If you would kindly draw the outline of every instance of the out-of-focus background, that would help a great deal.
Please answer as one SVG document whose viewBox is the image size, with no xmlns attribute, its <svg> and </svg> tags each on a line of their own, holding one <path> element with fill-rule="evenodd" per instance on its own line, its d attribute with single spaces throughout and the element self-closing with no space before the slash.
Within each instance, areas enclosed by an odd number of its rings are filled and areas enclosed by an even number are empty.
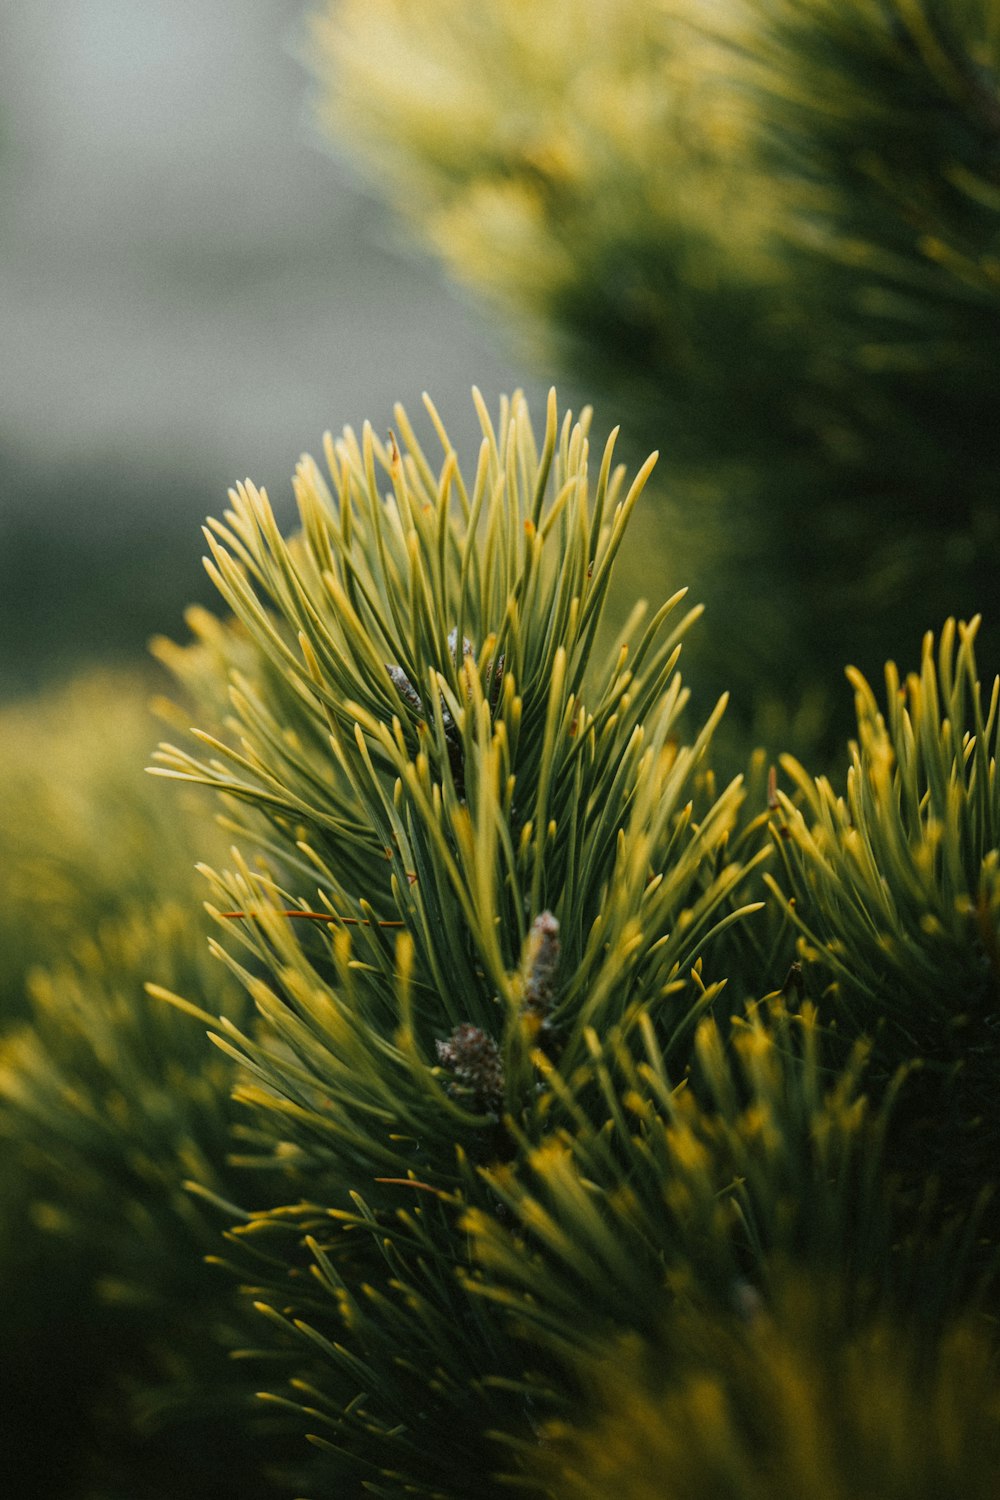
<svg viewBox="0 0 1000 1500">
<path fill-rule="evenodd" d="M 371 420 L 384 432 L 396 399 L 415 410 L 429 389 L 460 445 L 478 432 L 468 390 L 477 382 L 488 399 L 525 381 L 501 330 L 446 284 L 442 271 L 408 244 L 381 204 L 310 122 L 303 65 L 305 0 L 2 0 L 0 68 L 0 695 L 10 698 L 89 659 L 139 658 L 152 631 L 180 632 L 183 604 L 212 595 L 200 565 L 202 519 L 223 509 L 227 486 L 246 475 L 265 486 L 283 516 L 291 517 L 290 473 L 302 448 L 317 452 L 324 429 Z"/>
<path fill-rule="evenodd" d="M 254 1420 L 227 1355 L 230 1288 L 202 1265 L 218 1243 L 219 1215 L 200 1215 L 182 1180 L 227 1157 L 230 1069 L 223 1076 L 201 1029 L 143 992 L 146 979 L 216 1004 L 223 969 L 208 956 L 196 859 L 225 859 L 211 816 L 144 772 L 162 729 L 146 708 L 161 679 L 146 646 L 154 633 L 185 640 L 184 606 L 216 599 L 202 566 L 201 522 L 225 509 L 227 487 L 247 476 L 267 488 L 285 527 L 292 524 L 291 472 L 303 448 L 319 454 L 323 431 L 370 420 L 384 433 L 397 400 L 417 417 L 422 390 L 431 392 L 460 447 L 477 444 L 472 383 L 490 400 L 523 381 L 503 337 L 392 224 L 389 211 L 310 123 L 308 74 L 302 60 L 306 0 L 0 0 L 0 1160 L 0 1405 L 5 1484 L 28 1500 L 271 1494 L 247 1432 Z"/>
</svg>

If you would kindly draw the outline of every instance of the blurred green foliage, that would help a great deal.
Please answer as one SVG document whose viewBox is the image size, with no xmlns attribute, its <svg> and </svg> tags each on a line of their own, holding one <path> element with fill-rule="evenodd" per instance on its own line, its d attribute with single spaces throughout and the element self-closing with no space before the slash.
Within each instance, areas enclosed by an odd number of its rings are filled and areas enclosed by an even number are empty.
<svg viewBox="0 0 1000 1500">
<path fill-rule="evenodd" d="M 797 1495 L 823 1500 L 933 1500 L 945 1495 L 987 1500 L 994 1494 L 1000 1438 L 1000 1409 L 991 1344 L 981 1329 L 961 1323 L 949 1331 L 930 1366 L 902 1326 L 881 1319 L 845 1327 L 843 1303 L 827 1287 L 799 1284 L 786 1289 L 774 1306 L 750 1308 L 743 1317 L 675 1317 L 663 1331 L 659 1359 L 627 1339 L 609 1345 L 592 1364 L 585 1417 L 549 1431 L 540 1466 L 556 1500 L 603 1500 L 609 1493 L 641 1500 L 760 1500 Z M 662 1361 L 668 1347 L 675 1378 L 665 1379 Z"/>
<path fill-rule="evenodd" d="M 0 775 L 4 784 L 0 995 L 3 1029 L 0 1045 L 0 1194 L 0 1390 L 8 1471 L 23 1477 L 25 1496 L 131 1500 L 136 1496 L 218 1495 L 235 1483 L 247 1496 L 273 1493 L 267 1474 L 282 1463 L 283 1439 L 264 1423 L 270 1446 L 258 1446 L 252 1394 L 234 1372 L 229 1351 L 245 1337 L 232 1289 L 223 1274 L 202 1263 L 226 1220 L 187 1191 L 187 1180 L 215 1193 L 231 1188 L 231 1065 L 206 1045 L 203 1026 L 143 990 L 147 979 L 211 997 L 212 1011 L 243 1015 L 243 995 L 207 951 L 194 851 L 224 847 L 198 799 L 172 799 L 142 770 L 158 728 L 147 707 L 151 677 L 105 671 L 0 712 Z"/>
<path fill-rule="evenodd" d="M 195 896 L 195 848 L 205 844 L 192 803 L 179 807 L 143 771 L 159 728 L 147 705 L 155 683 L 150 672 L 94 670 L 45 695 L 24 699 L 0 709 L 0 777 L 5 791 L 0 807 L 0 842 L 6 854 L 0 866 L 0 1028 L 24 1014 L 25 977 L 31 966 L 62 962 L 73 943 L 102 925 L 141 911 L 154 911 L 164 899 Z"/>
<path fill-rule="evenodd" d="M 784 745 L 804 699 L 813 701 L 813 737 L 847 718 L 834 684 L 845 660 L 870 674 L 951 613 L 970 616 L 990 605 L 997 543 L 995 377 L 1000 341 L 1000 32 L 996 0 L 729 0 L 722 4 L 693 0 L 559 0 L 540 11 L 525 4 L 338 0 L 317 17 L 310 39 L 318 115 L 336 140 L 356 147 L 372 178 L 450 270 L 525 331 L 527 347 L 626 414 L 629 443 L 665 452 L 660 558 L 668 589 L 685 582 L 708 607 L 706 628 L 692 644 L 701 690 L 733 689 L 738 720 L 758 734 L 773 722 Z M 995 653 L 1000 627 L 988 617 L 983 642 Z"/>
</svg>

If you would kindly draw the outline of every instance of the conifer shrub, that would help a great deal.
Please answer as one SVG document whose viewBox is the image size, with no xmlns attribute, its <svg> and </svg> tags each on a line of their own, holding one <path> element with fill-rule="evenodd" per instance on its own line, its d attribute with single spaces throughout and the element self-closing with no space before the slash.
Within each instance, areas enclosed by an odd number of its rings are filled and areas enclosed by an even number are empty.
<svg viewBox="0 0 1000 1500">
<path fill-rule="evenodd" d="M 945 1494 L 983 1493 L 995 1443 L 996 1233 L 986 1209 L 997 1175 L 983 1090 L 994 1073 L 995 692 L 983 707 L 968 629 L 949 625 L 904 694 L 893 672 L 885 724 L 859 676 L 859 738 L 844 800 L 786 760 L 794 792 L 762 791 L 762 766 L 720 787 L 711 772 L 711 739 L 724 705 L 691 727 L 676 666 L 680 639 L 694 619 L 672 597 L 644 625 L 640 606 L 615 641 L 600 637 L 611 572 L 651 463 L 629 485 L 609 443 L 591 463 L 588 416 L 560 419 L 553 394 L 539 440 L 520 396 L 504 402 L 495 425 L 478 401 L 484 436 L 474 476 L 464 474 L 434 407 L 428 412 L 441 452 L 430 457 L 401 408 L 386 443 L 369 428 L 324 443 L 328 474 L 304 457 L 294 479 L 302 529 L 284 539 L 265 495 L 247 481 L 209 531 L 209 568 L 235 620 L 197 619 L 193 647 L 159 647 L 201 709 L 196 741 L 159 752 L 160 772 L 219 792 L 236 845 L 228 866 L 209 874 L 219 957 L 245 991 L 257 1021 L 221 1016 L 212 1037 L 236 1068 L 246 1182 L 226 1257 L 260 1314 L 266 1400 L 314 1440 L 306 1492 L 439 1496 L 596 1493 L 597 1477 L 642 1500 L 650 1471 L 691 1430 L 711 1462 L 678 1464 L 660 1493 L 758 1495 L 772 1482 L 840 1496 L 847 1472 L 830 1445 L 856 1443 L 872 1492 L 903 1493 L 919 1454 Z M 882 1393 L 891 1451 L 879 1455 L 862 1390 L 884 1376 L 889 1338 L 907 1351 Z M 954 1192 L 938 1185 L 960 1142 L 972 1144 Z M 954 1040 L 965 1014 L 981 1053 L 970 1065 Z M 620 1366 L 633 1409 L 607 1385 L 608 1360 Z M 982 1394 L 981 1411 L 959 1418 L 965 1385 Z M 212 1008 L 197 994 L 172 996 L 180 1012 Z M 954 1414 L 936 1437 L 920 1413 Z"/>
<path fill-rule="evenodd" d="M 8 711 L 6 753 L 19 794 L 4 813 L 28 858 L 6 877 L 25 910 L 33 880 L 56 895 L 46 968 L 9 960 L 11 1005 L 0 1055 L 4 1403 L 14 1422 L 7 1456 L 47 1492 L 107 1500 L 174 1494 L 500 1496 L 512 1487 L 552 1499 L 616 1492 L 750 1500 L 767 1493 L 987 1496 L 994 1481 L 998 1434 L 996 1201 L 998 682 L 983 691 L 975 658 L 978 620 L 926 637 L 918 672 L 886 667 L 886 704 L 853 669 L 857 723 L 845 779 L 753 755 L 746 776 L 720 782 L 712 765 L 722 703 L 699 726 L 675 667 L 698 610 L 637 605 L 617 639 L 605 620 L 615 562 L 653 460 L 630 483 L 610 441 L 591 462 L 588 413 L 560 418 L 553 393 L 540 438 L 519 395 L 488 416 L 474 476 L 464 472 L 432 405 L 433 458 L 401 409 L 386 443 L 370 430 L 325 442 L 328 477 L 304 458 L 295 477 L 302 529 L 284 539 L 264 495 L 247 482 L 209 533 L 209 568 L 232 614 L 190 613 L 190 644 L 155 643 L 191 708 L 161 707 L 178 728 L 198 719 L 194 740 L 159 753 L 159 771 L 215 793 L 230 859 L 203 806 L 180 820 L 122 767 L 146 734 L 145 714 L 93 683 L 35 712 L 66 782 L 30 781 L 26 710 Z M 210 954 L 197 908 L 206 877 L 218 934 Z M 135 731 L 87 741 L 96 710 Z M 123 861 L 116 888 L 112 851 L 87 848 L 110 825 Z M 218 867 L 191 880 L 199 844 Z M 46 829 L 43 799 L 66 810 Z"/>
<path fill-rule="evenodd" d="M 139 773 L 150 731 L 132 686 L 108 677 L 0 716 L 1 827 L 12 854 L 0 870 L 0 1334 L 7 1463 L 64 1500 L 224 1494 L 562 1500 L 865 1495 L 940 1500 L 993 1495 L 999 1456 L 997 1098 L 1000 1028 L 1000 680 L 983 690 L 975 657 L 995 546 L 997 8 L 993 0 L 768 0 L 765 5 L 521 4 L 343 0 L 314 31 L 316 73 L 389 190 L 457 274 L 520 318 L 536 352 L 618 400 L 633 424 L 622 446 L 665 438 L 673 496 L 660 555 L 667 602 L 620 612 L 622 546 L 655 460 L 629 471 L 551 396 L 540 431 L 517 394 L 492 418 L 477 394 L 481 450 L 464 469 L 431 402 L 428 446 L 400 407 L 388 437 L 348 429 L 295 472 L 300 529 L 283 537 L 265 494 L 247 481 L 206 537 L 225 616 L 191 611 L 189 644 L 155 643 L 187 706 L 159 705 L 179 734 L 156 760 L 192 813 Z M 858 721 L 844 774 L 816 729 L 845 653 Z M 958 608 L 909 676 L 888 665 L 884 708 L 869 684 L 873 665 Z M 807 756 L 747 754 L 745 732 L 723 743 L 726 683 L 738 686 L 737 718 Z M 715 610 L 707 635 L 682 600 L 688 574 Z M 695 642 L 694 695 L 676 667 Z"/>
</svg>

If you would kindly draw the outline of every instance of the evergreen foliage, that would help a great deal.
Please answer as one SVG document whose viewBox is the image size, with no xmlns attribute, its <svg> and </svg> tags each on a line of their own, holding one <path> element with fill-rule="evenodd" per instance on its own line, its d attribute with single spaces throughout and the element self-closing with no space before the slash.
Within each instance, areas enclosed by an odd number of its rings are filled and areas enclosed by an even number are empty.
<svg viewBox="0 0 1000 1500">
<path fill-rule="evenodd" d="M 721 706 L 700 730 L 685 727 L 673 598 L 643 628 L 639 609 L 619 642 L 597 646 L 611 568 L 650 464 L 629 487 L 608 446 L 591 466 L 587 416 L 559 421 L 553 395 L 539 443 L 520 397 L 504 403 L 496 426 L 479 402 L 484 437 L 474 479 L 466 481 L 433 406 L 440 457 L 426 455 L 402 409 L 385 445 L 370 430 L 325 443 L 329 480 L 306 458 L 295 475 L 302 531 L 284 540 L 264 495 L 247 482 L 208 533 L 211 572 L 237 620 L 226 626 L 199 616 L 193 648 L 160 648 L 205 710 L 199 745 L 160 752 L 164 774 L 216 788 L 244 853 L 210 879 L 222 936 L 215 949 L 255 1003 L 259 1030 L 223 1016 L 213 1037 L 243 1071 L 234 1096 L 249 1113 L 241 1166 L 258 1171 L 257 1206 L 232 1226 L 230 1259 L 272 1331 L 259 1342 L 287 1367 L 268 1397 L 312 1433 L 317 1456 L 307 1487 L 316 1496 L 352 1486 L 376 1495 L 588 1494 L 591 1448 L 606 1434 L 607 1481 L 641 1500 L 649 1471 L 692 1424 L 711 1463 L 679 1467 L 675 1493 L 755 1495 L 773 1478 L 839 1496 L 845 1472 L 823 1456 L 836 1441 L 861 1444 L 873 1492 L 904 1493 L 921 1410 L 957 1411 L 964 1381 L 983 1391 L 982 1415 L 919 1439 L 942 1494 L 985 1493 L 997 1400 L 986 1311 L 995 1310 L 996 1232 L 985 1206 L 996 1176 L 983 1092 L 995 1072 L 995 749 L 997 692 L 982 706 L 969 629 L 948 626 L 902 694 L 892 668 L 887 721 L 858 675 L 860 734 L 845 800 L 790 761 L 794 798 L 734 782 L 718 791 L 706 762 Z M 884 1391 L 893 1444 L 883 1463 L 872 1444 L 862 1386 L 884 1370 L 890 1336 L 910 1350 Z M 596 1371 L 618 1351 L 637 1404 L 632 1417 Z M 956 1016 L 973 1015 L 982 1059 L 957 1067 Z M 937 1187 L 958 1139 L 973 1143 L 958 1187 Z M 968 981 L 957 1004 L 951 964 L 956 931 Z M 959 1455 L 954 1432 L 986 1435 L 975 1455 Z"/>
<path fill-rule="evenodd" d="M 401 407 L 387 439 L 349 429 L 295 471 L 300 530 L 283 537 L 265 494 L 247 480 L 205 535 L 225 617 L 190 611 L 190 644 L 154 643 L 193 711 L 159 702 L 179 736 L 156 755 L 172 790 L 138 773 L 151 733 L 135 681 L 105 676 L 1 715 L 0 1020 L 0 1389 L 8 1467 L 62 1500 L 352 1494 L 486 1500 L 519 1491 L 546 1500 L 759 1500 L 772 1495 L 984 1500 L 995 1492 L 1000 1443 L 997 1077 L 1000 1053 L 1000 682 L 978 677 L 995 550 L 998 0 L 776 0 L 706 3 L 341 0 L 312 32 L 321 101 L 455 272 L 519 317 L 536 350 L 619 402 L 631 425 L 621 445 L 666 440 L 673 511 L 645 567 L 708 598 L 716 619 L 706 634 L 679 587 L 650 617 L 614 580 L 655 455 L 634 473 L 550 397 L 540 431 L 517 393 L 493 417 L 475 392 L 483 443 L 465 470 L 430 400 L 425 444 Z M 851 659 L 857 730 L 842 775 L 819 733 L 843 654 Z M 776 766 L 723 720 L 729 683 L 777 747 Z M 924 637 L 917 671 L 886 667 L 884 707 L 869 684 L 875 664 Z M 676 668 L 695 642 L 694 696 Z"/>
<path fill-rule="evenodd" d="M 669 473 L 667 579 L 683 578 L 708 605 L 707 629 L 693 642 L 701 679 L 734 689 L 736 714 L 749 723 L 767 696 L 785 705 L 784 745 L 804 694 L 830 701 L 844 657 L 870 673 L 951 612 L 971 617 L 991 597 L 997 538 L 995 478 L 999 453 L 992 406 L 998 350 L 998 145 L 1000 86 L 997 0 L 773 0 L 719 4 L 560 0 L 540 13 L 521 4 L 339 0 L 316 18 L 309 51 L 323 124 L 356 147 L 377 182 L 453 272 L 524 326 L 532 350 L 629 414 L 629 439 L 664 446 Z"/>
<path fill-rule="evenodd" d="M 225 1221 L 184 1186 L 190 1180 L 214 1194 L 234 1191 L 233 1173 L 224 1165 L 232 1148 L 231 1067 L 176 1010 L 143 994 L 142 974 L 156 973 L 171 984 L 198 991 L 221 1013 L 243 1015 L 243 995 L 209 959 L 201 926 L 181 906 L 164 905 L 106 925 L 56 970 L 35 972 L 29 986 L 30 1022 L 8 1035 L 0 1052 L 0 1139 L 4 1149 L 7 1210 L 2 1244 L 5 1454 L 12 1473 L 32 1474 L 32 1493 L 128 1500 L 133 1496 L 216 1496 L 233 1483 L 250 1496 L 279 1493 L 267 1480 L 283 1458 L 281 1437 L 262 1440 L 251 1394 L 234 1372 L 229 1353 L 247 1340 L 246 1321 L 225 1276 L 203 1264 Z"/>
<path fill-rule="evenodd" d="M 34 965 L 57 966 L 83 934 L 172 900 L 188 902 L 199 892 L 193 861 L 225 848 L 205 824 L 205 799 L 172 799 L 141 770 L 159 728 L 146 703 L 154 684 L 146 673 L 95 669 L 41 696 L 21 700 L 0 709 L 0 843 L 5 853 L 0 865 L 0 1032 L 27 1014 L 25 976 Z"/>
<path fill-rule="evenodd" d="M 224 1275 L 201 1264 L 227 1220 L 183 1188 L 188 1179 L 216 1193 L 236 1190 L 226 1159 L 232 1148 L 231 1067 L 208 1049 L 189 1019 L 143 993 L 145 979 L 200 993 L 216 1014 L 243 1015 L 243 993 L 207 954 L 194 852 L 223 851 L 201 797 L 174 798 L 141 771 L 158 728 L 145 703 L 151 683 L 135 673 L 100 672 L 0 714 L 0 765 L 6 794 L 0 812 L 5 853 L 0 908 L 0 1146 L 3 1156 L 0 1226 L 0 1385 L 6 1471 L 35 1500 L 133 1500 L 134 1496 L 218 1495 L 233 1483 L 249 1496 L 288 1492 L 267 1477 L 285 1463 L 283 1439 L 259 1415 L 229 1356 L 245 1318 Z"/>
<path fill-rule="evenodd" d="M 798 807 L 778 793 L 782 818 L 775 841 L 782 855 L 806 985 L 824 996 L 844 1043 L 863 1035 L 871 1039 L 874 1067 L 883 1081 L 904 1063 L 915 1071 L 906 1091 L 905 1128 L 897 1132 L 907 1174 L 926 1189 L 937 1176 L 938 1214 L 950 1209 L 962 1224 L 978 1222 L 991 1263 L 1000 1242 L 996 1203 L 980 1203 L 985 1225 L 973 1210 L 1000 1159 L 995 1103 L 1000 1056 L 1000 882 L 998 878 L 1000 795 L 997 778 L 999 678 L 984 698 L 974 657 L 978 618 L 968 626 L 947 622 L 938 644 L 926 636 L 919 670 L 901 678 L 893 662 L 886 667 L 886 708 L 883 716 L 869 683 L 853 671 L 858 727 L 844 792 L 838 796 L 826 778 L 813 779 L 790 757 L 782 763 L 798 791 Z M 787 899 L 773 876 L 766 876 L 779 900 Z"/>
<path fill-rule="evenodd" d="M 595 1500 L 613 1493 L 634 1500 L 768 1500 L 775 1496 L 809 1496 L 811 1500 L 853 1500 L 860 1495 L 889 1500 L 935 1500 L 944 1495 L 986 1500 L 994 1494 L 1000 1420 L 992 1352 L 982 1331 L 962 1324 L 949 1332 L 929 1369 L 901 1327 L 879 1320 L 845 1334 L 841 1304 L 800 1286 L 787 1291 L 775 1307 L 740 1318 L 672 1320 L 668 1335 L 672 1361 L 683 1372 L 668 1384 L 660 1365 L 624 1340 L 606 1349 L 590 1374 L 593 1399 L 585 1421 L 551 1432 L 543 1469 L 558 1500 Z"/>
<path fill-rule="evenodd" d="M 432 468 L 401 409 L 396 415 L 405 446 L 380 444 L 370 429 L 326 446 L 333 491 L 308 459 L 295 476 L 303 532 L 286 544 L 263 495 L 247 484 L 233 494 L 233 510 L 209 532 L 212 573 L 260 655 L 260 678 L 235 674 L 227 736 L 200 735 L 214 756 L 167 749 L 161 758 L 166 773 L 216 787 L 264 820 L 256 844 L 276 854 L 277 876 L 240 863 L 214 881 L 218 907 L 244 915 L 240 954 L 229 955 L 272 1034 L 261 1042 L 229 1023 L 218 1041 L 251 1071 L 237 1095 L 279 1136 L 278 1160 L 301 1171 L 304 1203 L 256 1215 L 233 1236 L 243 1247 L 282 1246 L 289 1265 L 266 1303 L 283 1328 L 299 1327 L 320 1356 L 304 1404 L 317 1403 L 338 1479 L 395 1478 L 431 1495 L 521 1467 L 490 1435 L 524 1443 L 526 1405 L 551 1401 L 502 1315 L 455 1279 L 468 1254 L 459 1219 L 466 1207 L 496 1208 L 496 1190 L 478 1169 L 517 1158 L 569 1118 L 570 1100 L 545 1078 L 593 1074 L 593 1038 L 655 1013 L 657 1035 L 683 1057 L 694 1019 L 716 992 L 702 976 L 701 951 L 749 909 L 737 903 L 753 862 L 725 857 L 742 796 L 734 782 L 694 819 L 691 786 L 718 713 L 688 745 L 677 740 L 681 685 L 671 599 L 642 630 L 637 608 L 625 640 L 591 661 L 612 565 L 649 464 L 627 490 L 608 443 L 591 478 L 586 422 L 558 421 L 553 394 L 540 449 L 520 397 L 505 405 L 495 429 L 480 403 L 484 438 L 474 482 L 466 484 L 433 408 L 444 457 Z M 304 1242 L 319 1288 L 301 1287 Z"/>
<path fill-rule="evenodd" d="M 604 621 L 614 567 L 652 460 L 629 482 L 609 443 L 590 461 L 589 413 L 560 419 L 553 394 L 539 440 L 520 395 L 504 402 L 495 425 L 477 396 L 483 440 L 474 476 L 465 476 L 434 407 L 427 408 L 440 453 L 429 457 L 402 409 L 385 444 L 367 428 L 326 443 L 328 478 L 307 458 L 295 474 L 302 530 L 286 541 L 262 491 L 239 485 L 229 514 L 209 529 L 210 569 L 233 618 L 191 611 L 192 644 L 155 646 L 208 728 L 159 756 L 161 773 L 220 793 L 230 868 L 207 874 L 220 933 L 212 959 L 194 911 L 188 848 L 222 849 L 203 818 L 175 820 L 120 768 L 147 726 L 113 685 L 78 689 L 40 719 L 58 765 L 60 731 L 79 748 L 116 701 L 123 731 L 89 768 L 66 752 L 62 831 L 36 809 L 57 794 L 30 778 L 31 714 L 10 710 L 5 753 L 22 793 L 6 810 L 25 862 L 7 873 L 24 911 L 34 879 L 56 894 L 49 966 L 27 979 L 14 952 L 0 1078 L 4 1171 L 5 1403 L 18 1419 L 10 1461 L 32 1466 L 41 1492 L 86 1496 L 328 1493 L 580 1496 L 826 1494 L 987 1495 L 996 1475 L 996 1204 L 998 683 L 983 693 L 974 657 L 978 620 L 926 637 L 918 673 L 886 669 L 886 709 L 853 669 L 858 726 L 844 787 L 784 756 L 781 781 L 756 754 L 745 778 L 718 784 L 710 762 L 723 703 L 695 727 L 675 665 L 697 610 L 635 608 L 618 639 Z M 121 826 L 117 883 L 110 852 L 87 854 L 109 799 Z M 35 1410 L 60 1410 L 59 1441 L 41 1445 Z M 151 840 L 161 863 L 130 872 Z"/>
</svg>

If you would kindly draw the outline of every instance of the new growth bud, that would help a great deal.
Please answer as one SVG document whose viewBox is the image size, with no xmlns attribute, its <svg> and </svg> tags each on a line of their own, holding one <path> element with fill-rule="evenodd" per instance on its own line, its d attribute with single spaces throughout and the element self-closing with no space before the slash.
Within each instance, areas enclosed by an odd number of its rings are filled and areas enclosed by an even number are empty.
<svg viewBox="0 0 1000 1500">
<path fill-rule="evenodd" d="M 540 1022 L 546 1019 L 551 1008 L 555 993 L 555 981 L 560 957 L 559 922 L 547 909 L 535 918 L 525 945 L 522 963 L 523 1007 L 526 1014 L 533 1016 Z"/>
<path fill-rule="evenodd" d="M 502 1107 L 504 1092 L 504 1077 L 503 1066 L 498 1046 L 481 1028 L 467 1022 L 455 1028 L 447 1040 L 435 1042 L 439 1063 L 453 1075 L 454 1082 L 449 1085 L 449 1093 L 455 1098 L 484 1111 L 499 1113 Z"/>
<path fill-rule="evenodd" d="M 395 664 L 386 664 L 386 669 L 400 698 L 419 714 L 423 715 L 423 704 L 419 694 L 402 668 Z"/>
</svg>

